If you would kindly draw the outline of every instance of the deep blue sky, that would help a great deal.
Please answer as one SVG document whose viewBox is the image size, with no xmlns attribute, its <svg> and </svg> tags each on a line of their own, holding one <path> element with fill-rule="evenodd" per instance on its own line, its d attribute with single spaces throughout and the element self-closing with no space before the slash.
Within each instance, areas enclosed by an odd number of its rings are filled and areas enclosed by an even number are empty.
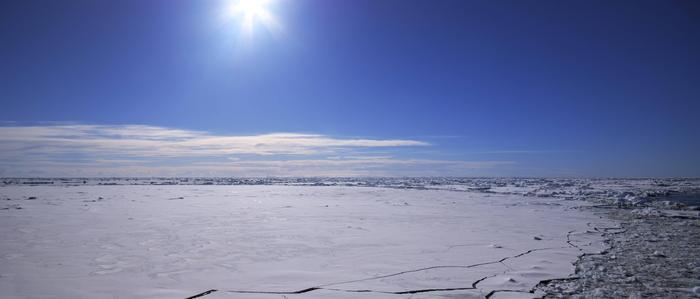
<svg viewBox="0 0 700 299">
<path fill-rule="evenodd" d="M 123 125 L 136 124 L 235 135 L 294 132 L 322 134 L 341 138 L 406 139 L 428 142 L 432 146 L 393 152 L 395 158 L 473 161 L 515 161 L 517 165 L 484 174 L 534 176 L 700 176 L 700 3 L 694 1 L 337 1 L 280 0 L 268 5 L 284 30 L 275 36 L 257 23 L 251 40 L 242 41 L 236 21 L 222 24 L 220 16 L 227 1 L 120 0 L 116 1 L 90 0 L 52 1 L 17 0 L 0 3 L 0 119 L 11 125 L 55 121 L 95 125 Z"/>
</svg>

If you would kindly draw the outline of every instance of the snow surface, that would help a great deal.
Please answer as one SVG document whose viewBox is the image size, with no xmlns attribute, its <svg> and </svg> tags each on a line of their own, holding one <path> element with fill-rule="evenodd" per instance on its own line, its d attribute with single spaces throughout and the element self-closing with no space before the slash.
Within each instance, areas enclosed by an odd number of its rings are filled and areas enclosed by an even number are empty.
<svg viewBox="0 0 700 299">
<path fill-rule="evenodd" d="M 21 181 L 12 181 L 0 186 L 0 298 L 187 298 L 213 289 L 199 298 L 476 298 L 533 298 L 534 288 L 540 281 L 568 277 L 574 270 L 573 264 L 582 253 L 596 253 L 605 249 L 598 228 L 616 227 L 616 223 L 575 207 L 591 204 L 564 196 L 551 196 L 543 186 L 489 184 L 485 188 L 478 182 L 433 184 L 390 182 L 379 188 L 353 181 L 312 186 L 308 183 L 277 185 L 185 185 L 175 182 L 171 185 L 99 185 L 95 182 L 86 183 L 25 184 Z M 560 187 L 556 190 L 565 193 L 568 187 Z"/>
</svg>

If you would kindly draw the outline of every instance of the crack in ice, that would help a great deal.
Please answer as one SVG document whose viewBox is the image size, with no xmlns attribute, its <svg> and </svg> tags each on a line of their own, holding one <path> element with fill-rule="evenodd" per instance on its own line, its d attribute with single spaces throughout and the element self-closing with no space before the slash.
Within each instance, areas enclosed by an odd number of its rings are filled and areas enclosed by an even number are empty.
<svg viewBox="0 0 700 299">
<path fill-rule="evenodd" d="M 202 297 L 218 291 L 219 290 L 213 289 L 207 291 L 188 297 L 184 299 L 193 299 Z"/>
<path fill-rule="evenodd" d="M 440 288 L 417 289 L 413 290 L 397 291 L 380 291 L 368 289 L 363 289 L 355 290 L 347 289 L 329 288 L 327 287 L 359 282 L 369 281 L 429 270 L 435 269 L 454 268 L 465 268 L 465 269 L 494 264 L 501 264 L 509 268 L 504 261 L 521 257 L 537 251 L 556 249 L 565 247 L 548 247 L 531 249 L 515 255 L 504 257 L 498 260 L 467 265 L 456 265 L 434 266 L 415 269 L 361 279 L 326 284 L 294 291 L 258 291 L 236 290 L 227 290 L 224 292 L 243 294 L 266 294 L 289 295 L 301 294 L 319 290 L 337 291 L 341 292 L 362 293 L 406 294 L 411 294 L 431 292 L 469 290 L 475 290 L 477 285 L 481 282 L 489 278 L 497 276 L 508 272 L 507 271 L 481 278 L 475 281 L 468 287 Z M 217 291 L 216 289 L 205 292 L 185 299 L 191 299 L 201 297 Z M 507 290 L 498 290 L 501 291 L 509 291 Z"/>
</svg>

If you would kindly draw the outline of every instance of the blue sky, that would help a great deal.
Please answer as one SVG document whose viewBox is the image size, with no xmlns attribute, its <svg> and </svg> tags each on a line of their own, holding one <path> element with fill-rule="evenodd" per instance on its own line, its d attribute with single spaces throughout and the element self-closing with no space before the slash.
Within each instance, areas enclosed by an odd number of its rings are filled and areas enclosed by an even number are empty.
<svg viewBox="0 0 700 299">
<path fill-rule="evenodd" d="M 291 175 L 600 176 L 700 176 L 700 5 L 693 1 L 385 1 L 270 0 L 264 6 L 277 25 L 256 17 L 250 32 L 243 29 L 243 14 L 229 12 L 238 1 L 94 0 L 50 1 L 2 1 L 0 10 L 0 176 L 185 175 L 285 176 Z"/>
</svg>

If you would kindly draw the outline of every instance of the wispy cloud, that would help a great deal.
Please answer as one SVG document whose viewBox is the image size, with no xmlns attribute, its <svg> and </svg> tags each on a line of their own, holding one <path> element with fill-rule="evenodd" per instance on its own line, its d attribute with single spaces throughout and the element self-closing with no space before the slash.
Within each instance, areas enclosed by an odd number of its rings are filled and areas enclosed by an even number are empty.
<svg viewBox="0 0 700 299">
<path fill-rule="evenodd" d="M 561 152 L 562 151 L 542 150 L 488 150 L 490 151 L 486 151 L 474 152 L 474 154 L 544 154 Z"/>
<path fill-rule="evenodd" d="M 38 161 L 19 163 L 9 163 L 0 168 L 0 176 L 14 177 L 41 176 L 128 176 L 226 176 L 247 177 L 270 176 L 423 176 L 457 176 L 480 175 L 496 175 L 503 174 L 493 170 L 516 163 L 511 161 L 462 161 L 381 159 L 353 160 L 297 159 L 290 160 L 243 161 L 225 162 L 199 162 L 176 165 L 168 164 L 114 163 L 110 161 L 88 162 L 72 162 Z"/>
<path fill-rule="evenodd" d="M 218 156 L 241 154 L 268 155 L 306 155 L 333 152 L 342 149 L 384 147 L 423 146 L 429 145 L 423 141 L 395 139 L 343 139 L 314 134 L 282 133 L 237 136 L 212 134 L 201 131 L 182 130 L 140 125 L 111 126 L 89 125 L 60 125 L 56 126 L 14 126 L 0 127 L 0 149 L 5 153 L 16 152 L 54 154 L 58 153 L 117 154 L 126 156 L 151 157 Z"/>
<path fill-rule="evenodd" d="M 457 161 L 406 159 L 396 159 L 389 155 L 367 155 L 366 149 L 381 148 L 389 151 L 404 148 L 424 147 L 430 144 L 419 140 L 397 139 L 341 138 L 317 134 L 279 133 L 252 135 L 225 135 L 193 130 L 186 130 L 140 125 L 105 126 L 101 125 L 67 125 L 0 126 L 0 176 L 46 175 L 51 176 L 109 175 L 130 176 L 153 175 L 266 176 L 353 175 L 459 175 L 472 170 L 488 169 L 514 163 L 509 161 Z"/>
</svg>

